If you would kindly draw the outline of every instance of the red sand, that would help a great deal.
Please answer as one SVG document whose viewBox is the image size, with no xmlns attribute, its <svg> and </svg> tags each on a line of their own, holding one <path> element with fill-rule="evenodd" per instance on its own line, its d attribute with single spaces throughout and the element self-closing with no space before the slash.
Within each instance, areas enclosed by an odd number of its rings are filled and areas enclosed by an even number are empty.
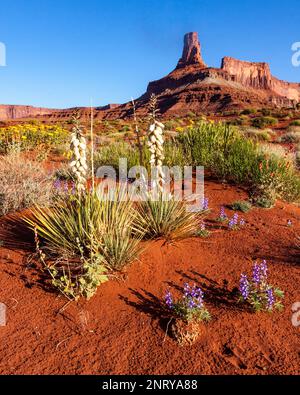
<svg viewBox="0 0 300 395">
<path fill-rule="evenodd" d="M 213 221 L 208 222 L 212 232 L 209 238 L 192 238 L 173 245 L 164 245 L 161 241 L 148 243 L 148 248 L 139 261 L 129 266 L 125 280 L 113 279 L 100 287 L 96 295 L 89 301 L 73 302 L 61 310 L 67 302 L 63 297 L 44 289 L 38 281 L 39 275 L 27 262 L 28 253 L 0 248 L 0 301 L 8 306 L 8 321 L 6 327 L 0 327 L 0 374 L 276 374 L 300 374 L 300 348 L 299 343 L 300 327 L 291 326 L 292 303 L 300 300 L 299 282 L 300 278 L 299 253 L 296 247 L 296 235 L 300 234 L 299 223 L 300 208 L 280 202 L 271 210 L 255 209 L 243 216 L 247 222 L 246 228 L 238 231 L 229 231 Z M 176 288 L 181 287 L 185 281 L 196 282 L 205 290 L 206 304 L 213 317 L 211 322 L 206 325 L 206 333 L 192 347 L 179 347 L 174 340 L 165 335 L 166 319 L 160 319 L 157 298 L 161 299 L 167 287 L 176 293 Z M 270 270 L 270 282 L 286 292 L 284 313 L 265 313 L 253 314 L 237 304 L 234 290 L 238 285 L 241 271 L 251 271 L 253 259 L 267 259 Z M 211 220 L 218 215 L 220 206 L 247 197 L 243 190 L 207 181 L 205 194 L 210 198 Z M 295 224 L 290 229 L 286 225 L 288 218 Z M 2 227 L 5 232 L 5 221 L 2 219 Z"/>
</svg>

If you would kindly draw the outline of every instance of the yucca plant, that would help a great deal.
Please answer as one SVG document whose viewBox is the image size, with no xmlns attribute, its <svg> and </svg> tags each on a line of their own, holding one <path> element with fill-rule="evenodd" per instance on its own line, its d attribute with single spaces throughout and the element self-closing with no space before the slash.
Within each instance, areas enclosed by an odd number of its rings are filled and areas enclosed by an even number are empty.
<svg viewBox="0 0 300 395">
<path fill-rule="evenodd" d="M 121 190 L 116 189 L 113 198 L 110 200 L 106 200 L 105 197 L 98 192 L 98 199 L 102 202 L 101 221 L 103 227 L 101 241 L 102 241 L 101 252 L 104 258 L 107 267 L 113 270 L 120 270 L 126 265 L 135 260 L 139 255 L 143 249 L 140 243 L 145 233 L 143 226 L 138 222 L 138 213 L 134 207 L 132 202 L 124 199 Z"/>
<path fill-rule="evenodd" d="M 164 194 L 160 194 L 157 200 L 153 200 L 150 196 L 147 200 L 138 203 L 137 208 L 139 215 L 138 219 L 139 223 L 145 230 L 145 238 L 163 238 L 169 241 L 181 239 L 194 235 L 198 230 L 200 222 L 200 216 L 196 213 L 187 211 L 187 208 L 185 202 L 176 200 L 174 197 Z"/>
<path fill-rule="evenodd" d="M 109 269 L 118 270 L 136 258 L 141 250 L 139 243 L 143 236 L 143 232 L 136 221 L 137 213 L 129 202 L 125 202 L 117 196 L 112 200 L 106 200 L 95 191 L 91 191 L 77 195 L 68 195 L 58 201 L 55 207 L 46 210 L 40 207 L 36 207 L 23 219 L 42 241 L 42 247 L 37 250 L 52 278 L 52 284 L 65 294 L 70 296 L 79 295 L 91 295 L 95 292 L 99 282 L 104 282 L 104 267 L 107 273 Z"/>
</svg>

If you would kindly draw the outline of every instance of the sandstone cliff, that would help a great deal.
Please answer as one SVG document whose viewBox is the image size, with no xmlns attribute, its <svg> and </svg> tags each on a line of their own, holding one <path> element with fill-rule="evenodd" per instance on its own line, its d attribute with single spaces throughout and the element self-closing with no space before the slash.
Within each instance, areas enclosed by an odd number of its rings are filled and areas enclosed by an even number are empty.
<svg viewBox="0 0 300 395">
<path fill-rule="evenodd" d="M 2 120 L 6 120 L 22 118 L 27 118 L 34 117 L 38 115 L 47 115 L 52 114 L 55 110 L 44 108 L 40 108 L 31 106 L 21 105 L 0 105 L 0 121 Z"/>
</svg>

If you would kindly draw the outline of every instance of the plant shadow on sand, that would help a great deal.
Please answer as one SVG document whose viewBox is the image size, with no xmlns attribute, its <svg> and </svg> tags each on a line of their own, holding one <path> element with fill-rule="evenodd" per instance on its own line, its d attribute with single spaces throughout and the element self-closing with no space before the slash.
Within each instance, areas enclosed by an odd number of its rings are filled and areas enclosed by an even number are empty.
<svg viewBox="0 0 300 395">
<path fill-rule="evenodd" d="M 156 296 L 149 292 L 143 289 L 139 291 L 129 288 L 129 290 L 136 300 L 129 300 L 129 298 L 119 294 L 119 298 L 123 301 L 128 305 L 133 307 L 140 312 L 142 312 L 153 318 L 158 320 L 160 328 L 166 333 L 168 329 L 168 325 L 171 319 L 170 314 L 163 301 Z"/>
<path fill-rule="evenodd" d="M 9 276 L 16 277 L 22 280 L 26 288 L 32 288 L 33 286 L 37 286 L 50 293 L 55 293 L 55 291 L 49 282 L 49 278 L 43 270 L 43 269 L 35 258 L 34 259 L 35 251 L 34 235 L 22 220 L 20 214 L 11 214 L 13 215 L 8 215 L 1 220 L 0 225 L 0 239 L 3 247 L 16 252 L 23 252 L 17 263 L 9 261 L 9 265 L 14 265 L 22 267 L 21 273 L 13 270 L 11 271 L 5 269 L 5 271 Z"/>
<path fill-rule="evenodd" d="M 237 287 L 236 287 L 231 290 L 228 287 L 228 282 L 224 279 L 222 286 L 214 280 L 209 278 L 204 275 L 192 270 L 187 273 L 179 270 L 180 271 L 175 271 L 179 274 L 188 282 L 192 282 L 198 285 L 203 290 L 204 294 L 204 299 L 205 303 L 209 304 L 215 307 L 219 307 L 236 310 L 244 311 L 248 309 L 248 307 L 239 303 L 239 291 Z M 182 288 L 172 282 L 168 282 L 168 285 L 182 292 Z"/>
<path fill-rule="evenodd" d="M 33 252 L 35 249 L 34 240 L 34 236 L 33 232 L 29 230 L 22 218 L 20 214 L 11 214 L 2 218 L 0 224 L 0 239 L 2 243 L 2 246 L 8 248 L 12 250 L 20 250 L 28 252 Z"/>
<path fill-rule="evenodd" d="M 223 281 L 223 286 L 221 286 L 215 281 L 201 274 L 191 270 L 188 274 L 180 271 L 176 271 L 187 281 L 193 282 L 201 287 L 205 295 L 205 303 L 217 307 L 240 311 L 250 311 L 250 307 L 244 304 L 239 304 L 239 291 L 236 287 L 232 290 L 228 289 L 226 280 Z M 132 300 L 119 294 L 119 298 L 125 302 L 128 305 L 133 307 L 139 311 L 144 313 L 150 316 L 154 319 L 158 319 L 161 328 L 165 333 L 168 328 L 168 324 L 172 315 L 165 305 L 164 300 L 143 289 L 137 290 L 129 288 L 129 290 L 136 300 Z M 165 282 L 170 287 L 182 293 L 184 288 L 173 282 Z"/>
</svg>

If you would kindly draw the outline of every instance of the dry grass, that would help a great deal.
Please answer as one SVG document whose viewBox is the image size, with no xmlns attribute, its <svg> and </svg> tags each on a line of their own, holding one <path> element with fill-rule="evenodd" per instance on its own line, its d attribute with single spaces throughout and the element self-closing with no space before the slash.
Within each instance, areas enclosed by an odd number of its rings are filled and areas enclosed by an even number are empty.
<svg viewBox="0 0 300 395">
<path fill-rule="evenodd" d="M 46 206 L 50 203 L 52 192 L 52 179 L 41 166 L 41 164 L 24 158 L 21 154 L 11 154 L 0 158 L 0 215 L 3 215 L 30 207 L 35 204 Z"/>
</svg>

